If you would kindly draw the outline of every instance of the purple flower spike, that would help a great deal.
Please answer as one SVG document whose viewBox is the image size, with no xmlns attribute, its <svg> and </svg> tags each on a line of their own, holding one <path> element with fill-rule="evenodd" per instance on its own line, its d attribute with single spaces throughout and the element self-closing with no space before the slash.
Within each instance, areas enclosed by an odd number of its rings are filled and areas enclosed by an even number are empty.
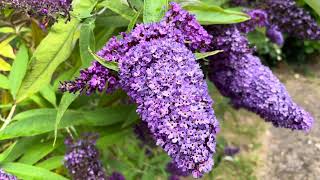
<svg viewBox="0 0 320 180">
<path fill-rule="evenodd" d="M 0 169 L 0 179 L 3 180 L 18 180 L 18 178 L 10 174 L 5 172 L 4 170 Z"/>
<path fill-rule="evenodd" d="M 236 147 L 225 147 L 224 150 L 224 154 L 228 156 L 233 156 L 239 153 L 240 152 L 240 148 Z"/>
<path fill-rule="evenodd" d="M 148 24 L 139 24 L 128 34 L 122 32 L 122 38 L 118 39 L 115 37 L 111 38 L 109 41 L 97 54 L 108 61 L 113 61 L 117 62 L 121 60 L 130 49 L 138 44 L 147 42 L 153 40 L 167 38 L 186 45 L 190 49 L 194 51 L 204 51 L 210 49 L 211 38 L 212 38 L 196 20 L 195 17 L 179 7 L 179 5 L 175 3 L 171 3 L 171 7 L 161 22 Z M 90 68 L 81 71 L 81 75 L 73 81 L 66 82 L 61 85 L 60 88 L 62 92 L 68 91 L 73 93 L 78 91 L 82 92 L 83 91 L 89 94 L 96 91 L 102 92 L 106 84 L 110 84 L 110 77 L 113 80 L 111 86 L 106 88 L 108 93 L 118 88 L 118 78 L 112 74 L 116 74 L 117 73 L 107 69 L 95 61 Z"/>
<path fill-rule="evenodd" d="M 137 112 L 148 126 L 156 141 L 156 144 L 160 146 L 172 157 L 172 161 L 176 164 L 181 171 L 188 173 L 192 173 L 194 177 L 200 177 L 211 170 L 213 163 L 212 156 L 215 151 L 215 136 L 219 129 L 218 122 L 215 117 L 212 107 L 212 101 L 208 93 L 204 76 L 191 51 L 186 48 L 183 44 L 167 39 L 163 39 L 142 43 L 132 48 L 127 52 L 125 57 L 121 59 L 119 63 L 120 71 L 119 75 L 121 86 L 138 105 Z"/>
<path fill-rule="evenodd" d="M 71 10 L 71 0 L 1 0 L 0 7 L 0 9 L 6 7 L 8 7 L 26 12 L 31 15 L 34 16 L 38 16 L 45 17 L 56 20 L 59 16 L 67 17 L 68 19 L 70 18 L 70 14 L 69 13 Z"/>
<path fill-rule="evenodd" d="M 268 17 L 267 13 L 263 10 L 257 9 L 253 9 L 255 10 L 250 10 L 246 13 L 251 17 L 251 19 L 242 23 L 238 24 L 237 25 L 238 29 L 243 33 L 248 33 L 254 30 L 258 27 L 264 27 L 268 25 Z"/>
<path fill-rule="evenodd" d="M 266 33 L 267 37 L 271 40 L 270 41 L 280 46 L 282 46 L 284 43 L 284 39 L 282 34 L 279 30 L 277 26 L 270 26 L 272 27 L 268 27 Z"/>
<path fill-rule="evenodd" d="M 214 28 L 213 29 L 214 38 L 213 43 L 214 49 L 226 49 L 229 45 L 229 49 L 220 56 L 211 56 L 209 78 L 217 87 L 223 95 L 229 97 L 235 107 L 240 108 L 240 107 L 245 108 L 258 114 L 268 122 L 272 122 L 274 126 L 288 128 L 294 130 L 302 130 L 307 131 L 312 127 L 313 119 L 311 115 L 296 104 L 293 101 L 286 90 L 283 84 L 274 76 L 269 68 L 261 64 L 260 59 L 257 57 L 253 56 L 249 49 L 247 41 L 244 41 L 244 38 L 234 26 L 223 26 Z M 243 51 L 239 51 L 238 47 L 243 47 Z M 242 42 L 241 46 L 238 42 Z"/>
<path fill-rule="evenodd" d="M 125 178 L 121 173 L 117 172 L 113 172 L 111 175 L 111 176 L 108 177 L 108 180 L 125 180 Z"/>
<path fill-rule="evenodd" d="M 303 39 L 316 40 L 320 40 L 320 27 L 315 20 L 311 17 L 310 13 L 306 11 L 302 8 L 298 7 L 294 0 L 266 0 L 266 10 L 269 16 L 269 22 L 274 25 L 278 26 L 281 32 L 287 33 L 291 36 Z"/>
<path fill-rule="evenodd" d="M 84 139 L 74 142 L 70 139 L 66 139 L 65 143 L 67 146 L 67 152 L 64 159 L 65 161 L 65 167 L 68 169 L 72 179 L 77 180 L 89 179 L 100 180 L 106 180 L 105 172 L 103 167 L 100 161 L 99 160 L 99 153 L 95 146 L 95 140 L 94 136 L 93 138 L 89 136 Z"/>
</svg>

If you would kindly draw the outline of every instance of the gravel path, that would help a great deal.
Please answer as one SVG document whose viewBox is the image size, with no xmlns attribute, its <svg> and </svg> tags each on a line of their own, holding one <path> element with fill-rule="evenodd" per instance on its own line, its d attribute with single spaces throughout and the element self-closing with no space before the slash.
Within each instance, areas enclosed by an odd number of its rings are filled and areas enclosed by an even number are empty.
<svg viewBox="0 0 320 180">
<path fill-rule="evenodd" d="M 285 84 L 293 99 L 307 110 L 313 114 L 315 118 L 315 122 L 311 132 L 307 134 L 302 132 L 293 132 L 289 130 L 270 127 L 267 133 L 268 138 L 266 139 L 265 146 L 266 157 L 264 159 L 263 166 L 260 171 L 258 179 L 265 180 L 320 180 L 320 79 L 314 79 L 302 77 L 298 75 L 294 75 L 284 75 L 280 76 L 280 79 L 285 79 Z"/>
</svg>

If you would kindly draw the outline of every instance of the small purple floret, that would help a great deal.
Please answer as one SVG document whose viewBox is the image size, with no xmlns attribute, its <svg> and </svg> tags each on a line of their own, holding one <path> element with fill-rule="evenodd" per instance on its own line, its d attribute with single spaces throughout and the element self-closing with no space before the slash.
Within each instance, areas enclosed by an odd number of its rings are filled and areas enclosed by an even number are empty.
<svg viewBox="0 0 320 180">
<path fill-rule="evenodd" d="M 4 170 L 0 169 L 0 180 L 18 180 L 18 178 L 13 175 L 10 174 L 5 172 Z"/>
</svg>

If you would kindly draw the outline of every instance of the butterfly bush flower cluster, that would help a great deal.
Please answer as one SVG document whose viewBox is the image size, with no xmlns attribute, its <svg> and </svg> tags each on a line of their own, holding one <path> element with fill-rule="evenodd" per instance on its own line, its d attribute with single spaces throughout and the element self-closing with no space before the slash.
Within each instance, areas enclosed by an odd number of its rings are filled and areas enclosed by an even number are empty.
<svg viewBox="0 0 320 180">
<path fill-rule="evenodd" d="M 99 159 L 99 153 L 95 145 L 96 137 L 88 136 L 83 139 L 77 140 L 79 141 L 74 141 L 70 139 L 66 139 L 65 143 L 67 146 L 67 152 L 64 158 L 64 163 L 66 168 L 68 169 L 71 176 L 74 180 L 92 179 L 97 180 L 106 180 L 105 171 Z"/>
<path fill-rule="evenodd" d="M 179 180 L 181 176 L 184 177 L 186 177 L 190 175 L 186 172 L 180 170 L 182 169 L 179 169 L 175 163 L 171 162 L 169 162 L 166 167 L 166 171 L 170 174 L 171 174 L 169 178 L 169 180 Z"/>
<path fill-rule="evenodd" d="M 138 44 L 155 39 L 167 38 L 185 44 L 190 50 L 207 51 L 210 47 L 211 37 L 196 20 L 194 16 L 181 9 L 176 3 L 171 3 L 171 7 L 162 21 L 158 23 L 142 24 L 137 25 L 130 33 L 121 33 L 122 38 L 118 39 L 114 37 L 109 40 L 109 42 L 96 54 L 109 61 L 117 62 L 122 58 L 128 50 Z M 87 92 L 87 94 L 97 91 L 101 92 L 106 85 L 112 84 L 112 86 L 107 86 L 107 93 L 119 87 L 118 78 L 112 74 L 117 74 L 109 70 L 96 61 L 94 61 L 90 67 L 81 71 L 81 75 L 76 80 L 62 83 L 60 87 L 61 91 L 66 92 L 66 91 L 73 92 Z M 107 80 L 109 79 L 113 80 L 110 82 Z M 99 76 L 100 78 L 95 81 Z"/>
<path fill-rule="evenodd" d="M 0 8 L 8 7 L 26 12 L 32 16 L 35 16 L 46 17 L 50 19 L 56 19 L 60 16 L 70 18 L 69 11 L 71 11 L 71 0 L 0 0 Z"/>
<path fill-rule="evenodd" d="M 202 72 L 192 52 L 196 50 L 201 51 L 205 51 L 210 48 L 211 36 L 199 25 L 194 16 L 181 9 L 177 4 L 171 2 L 171 7 L 162 21 L 158 23 L 144 24 L 139 25 L 127 34 L 122 32 L 122 38 L 119 39 L 113 38 L 97 54 L 108 61 L 114 61 L 119 63 L 119 80 L 114 83 L 126 91 L 128 94 L 138 105 L 137 111 L 141 118 L 147 125 L 157 145 L 161 146 L 172 158 L 174 162 L 180 170 L 186 173 L 191 174 L 195 177 L 200 177 L 205 173 L 211 170 L 213 163 L 212 156 L 215 150 L 215 136 L 219 129 L 217 120 L 212 109 L 212 101 L 207 91 L 207 86 Z M 92 66 L 82 71 L 81 76 L 74 81 L 62 84 L 61 90 L 71 92 L 89 90 L 89 94 L 97 90 L 101 92 L 108 79 L 110 74 L 105 73 L 103 77 L 99 76 L 93 69 L 98 68 L 107 69 L 95 62 Z M 102 81 L 91 81 L 95 75 L 106 80 Z"/>
<path fill-rule="evenodd" d="M 119 73 L 121 86 L 138 105 L 137 110 L 143 121 L 147 122 L 148 126 L 156 141 L 156 144 L 162 147 L 172 158 L 173 163 L 175 163 L 181 171 L 188 173 L 192 173 L 194 177 L 200 177 L 205 173 L 211 170 L 213 163 L 212 156 L 215 151 L 215 136 L 218 131 L 218 123 L 212 109 L 212 101 L 208 93 L 204 76 L 191 51 L 184 45 L 168 39 L 162 39 L 143 43 L 131 48 L 119 62 L 120 71 Z"/>
<path fill-rule="evenodd" d="M 18 180 L 18 178 L 10 174 L 5 172 L 4 170 L 0 169 L 0 179 L 3 180 Z"/>
<path fill-rule="evenodd" d="M 320 40 L 320 27 L 315 20 L 311 17 L 310 13 L 306 11 L 302 8 L 298 7 L 294 0 L 266 0 L 266 5 L 265 3 L 266 10 L 268 14 L 270 23 L 275 25 L 279 28 L 281 32 L 287 33 L 291 36 L 298 37 L 296 38 L 315 40 Z"/>
<path fill-rule="evenodd" d="M 237 24 L 239 30 L 244 33 L 248 33 L 254 30 L 258 27 L 266 27 L 268 24 L 268 17 L 267 13 L 263 10 L 259 9 L 255 9 L 251 10 L 248 10 L 246 13 L 249 15 L 251 19 L 242 23 Z"/>
<path fill-rule="evenodd" d="M 216 56 L 211 57 L 210 66 L 209 78 L 217 87 L 223 95 L 229 97 L 233 105 L 237 108 L 245 108 L 258 114 L 267 121 L 272 123 L 274 126 L 288 128 L 294 130 L 301 130 L 308 131 L 311 127 L 313 120 L 311 115 L 295 103 L 293 101 L 286 90 L 283 84 L 274 76 L 269 68 L 261 64 L 260 59 L 252 55 L 247 41 L 245 37 L 239 33 L 238 29 L 234 26 L 215 26 L 210 29 L 214 37 L 212 45 L 214 49 L 221 49 L 225 50 L 224 55 Z"/>
</svg>

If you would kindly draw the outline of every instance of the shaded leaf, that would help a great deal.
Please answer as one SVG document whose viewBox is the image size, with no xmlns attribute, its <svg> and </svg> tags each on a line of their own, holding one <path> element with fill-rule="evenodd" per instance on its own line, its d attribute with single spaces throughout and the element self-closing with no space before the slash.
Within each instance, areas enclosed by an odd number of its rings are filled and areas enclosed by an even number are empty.
<svg viewBox="0 0 320 180">
<path fill-rule="evenodd" d="M 51 85 L 48 85 L 44 87 L 40 90 L 40 93 L 43 97 L 44 98 L 49 102 L 55 107 L 57 106 L 56 103 L 56 96 L 55 91 Z"/>
<path fill-rule="evenodd" d="M 98 4 L 99 7 L 105 7 L 116 13 L 120 15 L 126 19 L 130 21 L 135 14 L 135 12 L 127 5 L 122 2 L 123 1 L 117 0 L 105 0 Z"/>
<path fill-rule="evenodd" d="M 5 76 L 1 74 L 0 75 L 0 88 L 5 89 L 9 89 L 9 79 Z"/>
<path fill-rule="evenodd" d="M 88 46 L 89 48 L 95 51 L 95 39 L 93 31 L 95 27 L 95 19 L 93 18 L 89 18 L 81 25 L 80 32 L 79 44 L 80 50 L 80 55 L 82 62 L 82 66 L 84 67 L 88 67 L 93 59 L 93 58 L 89 51 L 88 50 Z"/>
<path fill-rule="evenodd" d="M 88 111 L 78 110 L 80 111 L 70 110 L 66 111 L 59 124 L 58 129 L 65 128 L 65 127 L 81 125 L 90 126 L 106 126 L 116 124 L 124 121 L 128 118 L 128 114 L 136 107 L 133 105 L 120 105 L 118 106 L 109 107 L 92 111 Z M 33 110 L 34 116 L 24 115 L 25 113 L 30 114 L 28 111 L 20 113 L 18 116 L 23 117 L 27 117 L 14 122 L 7 126 L 4 130 L 0 132 L 0 140 L 12 138 L 22 136 L 31 136 L 40 134 L 52 131 L 55 129 L 55 121 L 57 114 L 57 110 L 53 109 L 39 109 Z M 45 113 L 41 111 L 47 112 Z"/>
<path fill-rule="evenodd" d="M 0 57 L 0 71 L 10 71 L 11 69 L 11 65 L 5 61 L 5 60 Z"/>
<path fill-rule="evenodd" d="M 51 157 L 43 161 L 38 163 L 37 165 L 36 163 L 36 166 L 50 170 L 56 169 L 57 168 L 63 165 L 64 156 L 55 156 Z"/>
</svg>

